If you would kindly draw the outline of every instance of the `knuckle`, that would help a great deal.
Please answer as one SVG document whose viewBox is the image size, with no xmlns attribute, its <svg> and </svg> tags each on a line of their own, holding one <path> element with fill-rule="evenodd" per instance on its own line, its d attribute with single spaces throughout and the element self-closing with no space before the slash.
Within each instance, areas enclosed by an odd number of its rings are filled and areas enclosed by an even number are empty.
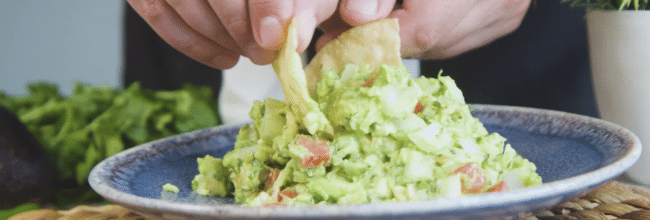
<svg viewBox="0 0 650 220">
<path fill-rule="evenodd" d="M 319 10 L 317 10 L 316 14 L 317 18 L 322 21 L 327 19 L 331 17 L 336 12 L 338 5 L 338 1 L 334 0 L 328 0 L 330 1 L 325 0 L 327 1 L 320 1 L 318 6 L 317 6 Z"/>
<path fill-rule="evenodd" d="M 519 28 L 519 27 L 523 21 L 524 18 L 527 11 L 527 7 L 522 11 L 518 11 L 516 15 L 507 22 L 504 28 L 507 33 L 510 33 L 514 31 Z"/>
<path fill-rule="evenodd" d="M 185 38 L 170 42 L 173 47 L 189 56 L 196 60 L 204 62 L 209 61 L 213 54 L 210 53 L 209 45 L 205 45 L 200 41 L 196 38 L 191 38 L 187 37 L 189 38 Z"/>
<path fill-rule="evenodd" d="M 504 35 L 507 34 L 514 32 L 517 28 L 518 29 L 522 22 L 523 18 L 524 17 L 516 19 L 515 20 L 505 27 Z"/>
<path fill-rule="evenodd" d="M 141 16 L 147 21 L 151 23 L 155 23 L 161 19 L 164 15 L 165 11 L 164 5 L 159 1 L 155 0 L 145 0 L 141 2 Z"/>
<path fill-rule="evenodd" d="M 259 17 L 259 18 L 267 16 L 274 16 L 282 20 L 287 19 L 292 15 L 294 7 L 293 3 L 291 1 L 283 0 L 248 0 L 248 6 L 251 14 L 251 17 Z"/>
<path fill-rule="evenodd" d="M 503 9 L 505 9 L 511 11 L 513 15 L 520 15 L 525 14 L 528 10 L 531 1 L 529 0 L 503 0 L 504 2 Z"/>
<path fill-rule="evenodd" d="M 175 8 L 183 6 L 183 4 L 187 1 L 185 0 L 165 0 L 169 5 Z"/>
<path fill-rule="evenodd" d="M 199 44 L 199 43 L 195 41 L 185 45 L 181 47 L 190 54 L 191 54 L 197 59 L 204 62 L 209 62 L 214 55 L 214 54 L 210 53 L 206 53 L 207 51 L 211 51 L 206 48 L 206 45 Z"/>
<path fill-rule="evenodd" d="M 176 49 L 184 53 L 193 59 L 203 63 L 210 63 L 217 66 L 219 68 L 229 68 L 233 66 L 233 60 L 236 60 L 239 56 L 235 53 L 228 50 L 218 45 L 213 44 L 204 42 L 199 40 L 189 40 L 176 45 Z"/>
<path fill-rule="evenodd" d="M 435 46 L 438 39 L 437 37 L 439 33 L 433 29 L 429 27 L 421 27 L 423 28 L 418 28 L 415 34 L 415 43 L 418 48 L 419 49 L 423 51 L 427 51 Z"/>
<path fill-rule="evenodd" d="M 268 8 L 276 5 L 279 2 L 276 0 L 251 0 L 249 1 L 249 5 L 250 7 L 263 8 Z"/>
<path fill-rule="evenodd" d="M 530 7 L 530 1 L 528 0 L 525 1 L 520 3 L 517 8 L 516 13 L 522 17 L 527 13 Z"/>
<path fill-rule="evenodd" d="M 518 5 L 523 1 L 521 0 L 502 0 L 505 7 L 508 8 L 513 7 Z"/>
<path fill-rule="evenodd" d="M 223 20 L 223 24 L 226 29 L 230 30 L 234 30 L 241 29 L 247 27 L 247 18 L 245 14 L 241 13 L 237 14 L 237 13 L 229 16 L 225 16 Z"/>
</svg>

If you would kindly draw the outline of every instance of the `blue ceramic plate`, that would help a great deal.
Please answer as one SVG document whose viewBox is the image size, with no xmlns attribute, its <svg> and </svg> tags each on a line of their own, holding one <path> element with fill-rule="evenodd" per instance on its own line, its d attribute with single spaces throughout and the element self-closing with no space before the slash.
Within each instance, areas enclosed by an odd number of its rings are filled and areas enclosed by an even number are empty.
<svg viewBox="0 0 650 220">
<path fill-rule="evenodd" d="M 620 175 L 640 157 L 641 145 L 637 137 L 628 130 L 617 125 L 598 119 L 561 112 L 528 108 L 485 105 L 472 105 L 474 115 L 480 119 L 491 132 L 497 132 L 506 137 L 519 154 L 535 163 L 544 181 L 543 185 L 500 193 L 468 196 L 455 199 L 444 199 L 407 202 L 352 205 L 330 205 L 299 207 L 247 207 L 234 204 L 231 198 L 203 197 L 191 192 L 190 182 L 196 173 L 196 158 L 208 154 L 219 158 L 232 148 L 239 126 L 222 126 L 175 136 L 138 146 L 115 155 L 99 163 L 90 173 L 89 180 L 91 187 L 98 193 L 110 201 L 130 208 L 144 215 L 161 218 L 252 219 L 418 219 L 426 218 L 439 219 L 480 219 L 485 218 L 504 219 L 557 205 L 564 201 L 584 195 L 597 186 Z M 171 183 L 179 187 L 180 193 L 176 194 L 162 191 L 161 186 L 166 183 Z"/>
</svg>

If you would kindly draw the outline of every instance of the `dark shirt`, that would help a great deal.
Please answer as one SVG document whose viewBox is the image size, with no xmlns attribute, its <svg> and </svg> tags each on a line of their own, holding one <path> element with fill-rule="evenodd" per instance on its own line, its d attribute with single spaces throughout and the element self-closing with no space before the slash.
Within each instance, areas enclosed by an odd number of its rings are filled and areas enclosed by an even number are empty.
<svg viewBox="0 0 650 220">
<path fill-rule="evenodd" d="M 139 81 L 143 88 L 158 90 L 174 90 L 179 89 L 186 83 L 191 83 L 195 85 L 207 86 L 211 88 L 213 92 L 213 97 L 218 97 L 218 93 L 221 87 L 222 79 L 222 71 L 202 64 L 188 57 L 174 49 L 155 33 L 151 28 L 129 5 L 125 3 L 124 24 L 124 66 L 122 80 L 123 86 L 127 86 L 134 82 Z"/>
<path fill-rule="evenodd" d="M 444 74 L 451 76 L 463 92 L 468 103 L 482 103 L 532 107 L 557 110 L 581 114 L 594 117 L 598 116 L 592 85 L 587 44 L 585 10 L 580 8 L 570 8 L 568 4 L 561 4 L 557 1 L 541 0 L 531 5 L 521 25 L 516 31 L 485 46 L 451 59 L 439 61 L 422 61 L 421 66 L 422 74 L 431 77 L 435 77 L 439 69 L 443 68 Z"/>
<path fill-rule="evenodd" d="M 443 69 L 445 74 L 453 78 L 463 92 L 468 103 L 478 103 L 523 106 L 557 110 L 597 117 L 598 115 L 591 81 L 587 43 L 584 9 L 572 8 L 558 1 L 542 0 L 532 4 L 521 25 L 516 31 L 485 46 L 450 59 L 439 61 L 422 61 L 421 66 L 422 74 L 429 77 L 436 77 L 439 69 Z M 186 82 L 210 86 L 216 98 L 221 84 L 221 71 L 212 69 L 189 58 L 172 48 L 161 39 L 128 5 L 126 9 L 125 42 L 125 58 L 124 80 L 125 86 L 135 81 L 141 81 L 143 87 L 153 89 L 177 89 Z M 313 43 L 308 49 L 308 57 L 314 57 L 314 48 Z M 314 39 L 321 34 L 316 33 Z"/>
</svg>

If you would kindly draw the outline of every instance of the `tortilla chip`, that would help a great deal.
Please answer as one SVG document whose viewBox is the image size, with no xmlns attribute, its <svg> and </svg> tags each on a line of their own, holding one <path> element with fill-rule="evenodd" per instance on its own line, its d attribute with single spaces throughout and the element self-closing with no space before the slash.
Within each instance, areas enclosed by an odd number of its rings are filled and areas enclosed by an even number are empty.
<svg viewBox="0 0 650 220">
<path fill-rule="evenodd" d="M 400 67 L 403 65 L 401 59 L 400 48 L 399 27 L 397 19 L 383 19 L 355 27 L 345 32 L 332 41 L 326 44 L 315 56 L 305 69 L 306 78 L 310 95 L 314 98 L 316 86 L 322 73 L 330 69 L 338 72 L 342 70 L 346 64 L 353 63 L 358 65 L 369 64 L 371 72 L 377 72 L 382 64 Z"/>
<path fill-rule="evenodd" d="M 333 129 L 326 117 L 320 110 L 317 103 L 310 96 L 307 87 L 307 83 L 306 76 L 303 70 L 300 54 L 297 51 L 298 37 L 295 25 L 295 19 L 292 19 L 287 31 L 285 43 L 283 47 L 279 52 L 277 58 L 273 61 L 272 65 L 276 74 L 279 78 L 285 95 L 285 101 L 290 107 L 292 111 L 309 133 L 313 135 L 320 131 L 329 135 L 333 134 Z"/>
</svg>

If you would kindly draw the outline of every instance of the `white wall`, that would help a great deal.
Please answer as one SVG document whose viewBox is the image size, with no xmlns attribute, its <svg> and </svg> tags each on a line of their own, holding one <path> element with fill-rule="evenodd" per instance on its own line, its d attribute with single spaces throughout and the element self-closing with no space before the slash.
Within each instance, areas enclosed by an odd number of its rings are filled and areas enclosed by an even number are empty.
<svg viewBox="0 0 650 220">
<path fill-rule="evenodd" d="M 113 86 L 120 86 L 121 58 L 121 20 L 124 1 L 115 0 L 103 1 L 72 0 L 0 0 L 0 89 L 11 94 L 22 94 L 26 92 L 25 86 L 28 82 L 45 80 L 57 83 L 64 94 L 70 94 L 73 82 L 80 81 L 98 85 L 103 83 Z"/>
</svg>

